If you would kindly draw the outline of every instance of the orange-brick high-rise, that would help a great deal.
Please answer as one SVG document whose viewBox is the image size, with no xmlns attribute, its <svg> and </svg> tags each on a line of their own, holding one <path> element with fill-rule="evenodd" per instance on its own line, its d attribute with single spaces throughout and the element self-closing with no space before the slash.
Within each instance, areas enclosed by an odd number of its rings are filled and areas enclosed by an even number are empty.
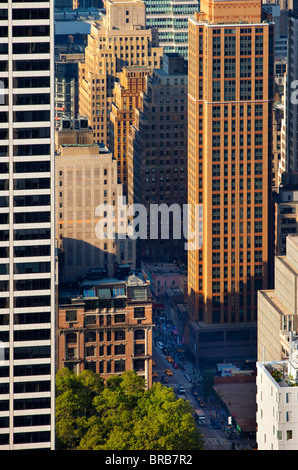
<svg viewBox="0 0 298 470">
<path fill-rule="evenodd" d="M 188 157 L 188 200 L 190 205 L 203 204 L 203 244 L 201 249 L 188 251 L 189 319 L 188 340 L 198 364 L 213 363 L 224 361 L 241 361 L 256 357 L 256 330 L 257 290 L 268 287 L 273 233 L 271 226 L 271 137 L 273 93 L 274 25 L 263 17 L 261 0 L 200 0 L 200 11 L 189 20 Z M 191 230 L 195 231 L 195 221 L 192 215 L 190 221 Z"/>
</svg>

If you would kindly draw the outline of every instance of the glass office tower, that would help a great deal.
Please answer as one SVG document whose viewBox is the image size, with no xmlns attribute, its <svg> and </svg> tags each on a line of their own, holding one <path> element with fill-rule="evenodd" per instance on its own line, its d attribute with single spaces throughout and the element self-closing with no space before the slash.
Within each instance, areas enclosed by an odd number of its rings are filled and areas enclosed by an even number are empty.
<svg viewBox="0 0 298 470">
<path fill-rule="evenodd" d="M 164 47 L 164 53 L 178 53 L 188 60 L 188 20 L 195 12 L 199 11 L 199 0 L 145 0 L 146 8 L 146 25 L 150 28 L 158 28 L 159 36 L 159 44 Z"/>
<path fill-rule="evenodd" d="M 53 2 L 1 0 L 0 11 L 0 211 L 0 407 L 0 450 L 33 449 L 54 449 L 54 258 L 54 194 L 53 161 L 54 99 L 52 74 L 53 66 Z"/>
</svg>

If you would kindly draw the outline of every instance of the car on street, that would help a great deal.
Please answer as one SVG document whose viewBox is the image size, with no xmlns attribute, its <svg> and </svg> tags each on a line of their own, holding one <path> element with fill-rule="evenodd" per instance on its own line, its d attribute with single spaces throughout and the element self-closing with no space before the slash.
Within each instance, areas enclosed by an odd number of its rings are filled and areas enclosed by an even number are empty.
<svg viewBox="0 0 298 470">
<path fill-rule="evenodd" d="M 157 372 L 155 371 L 153 371 L 152 376 L 154 378 L 158 377 L 157 376 Z"/>
<path fill-rule="evenodd" d="M 165 374 L 169 376 L 173 375 L 171 370 L 169 369 L 165 369 Z"/>
<path fill-rule="evenodd" d="M 214 429 L 221 429 L 221 424 L 219 419 L 217 418 L 212 417 L 211 420 L 211 424 Z"/>
<path fill-rule="evenodd" d="M 185 388 L 183 386 L 179 385 L 177 388 L 177 393 L 180 394 L 185 394 L 186 392 Z"/>
<path fill-rule="evenodd" d="M 172 365 L 174 369 L 179 369 L 179 367 L 177 363 L 176 362 L 172 362 Z"/>
<path fill-rule="evenodd" d="M 171 363 L 175 361 L 174 360 L 171 356 L 166 356 L 166 360 Z"/>
<path fill-rule="evenodd" d="M 168 378 L 166 376 L 162 376 L 161 379 L 162 383 L 168 383 Z"/>
<path fill-rule="evenodd" d="M 202 398 L 198 398 L 197 400 L 199 404 L 199 405 L 201 408 L 205 408 L 206 406 L 206 405 L 203 399 Z"/>
</svg>

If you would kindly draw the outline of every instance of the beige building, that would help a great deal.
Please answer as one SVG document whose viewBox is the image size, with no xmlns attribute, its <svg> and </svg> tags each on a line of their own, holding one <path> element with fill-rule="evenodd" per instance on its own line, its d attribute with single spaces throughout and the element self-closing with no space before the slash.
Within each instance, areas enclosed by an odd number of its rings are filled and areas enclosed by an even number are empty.
<svg viewBox="0 0 298 470">
<path fill-rule="evenodd" d="M 56 236 L 62 259 L 62 269 L 60 273 L 62 280 L 75 280 L 77 276 L 82 276 L 89 270 L 96 267 L 104 268 L 109 276 L 113 276 L 117 265 L 128 264 L 133 268 L 135 264 L 135 255 L 134 242 L 128 239 L 104 238 L 100 234 L 99 229 L 103 225 L 98 225 L 101 218 L 110 215 L 108 207 L 114 209 L 116 233 L 121 223 L 117 224 L 119 198 L 122 198 L 122 185 L 118 182 L 117 173 L 117 163 L 108 149 L 102 145 L 93 144 L 93 133 L 91 128 L 86 128 L 86 119 L 71 121 L 61 121 L 61 126 L 56 131 L 55 181 L 56 203 Z M 96 209 L 99 205 L 103 205 L 101 213 Z M 104 211 L 104 205 L 108 206 L 106 211 Z"/>
<path fill-rule="evenodd" d="M 298 281 L 298 236 L 289 235 L 287 238 L 287 247 L 285 256 L 275 256 L 275 286 L 273 290 L 263 290 L 258 292 L 258 361 L 279 361 L 288 358 L 289 350 L 289 340 L 290 332 L 297 331 L 298 323 L 298 293 L 297 289 Z"/>
<path fill-rule="evenodd" d="M 119 0 L 115 2 L 111 0 L 105 1 L 106 15 L 99 21 L 92 23 L 87 46 L 85 50 L 85 62 L 79 65 L 79 114 L 88 117 L 88 121 L 94 132 L 94 142 L 108 144 L 109 116 L 113 99 L 113 91 L 115 83 L 120 77 L 124 66 L 148 66 L 152 68 L 159 68 L 162 61 L 163 48 L 158 46 L 158 29 L 147 29 L 145 17 L 145 2 L 138 0 L 131 1 Z"/>
</svg>

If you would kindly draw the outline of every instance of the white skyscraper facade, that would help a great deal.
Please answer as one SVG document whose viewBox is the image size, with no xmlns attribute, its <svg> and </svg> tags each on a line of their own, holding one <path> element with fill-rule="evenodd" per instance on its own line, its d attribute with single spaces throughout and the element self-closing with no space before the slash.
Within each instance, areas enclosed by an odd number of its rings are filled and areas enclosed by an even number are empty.
<svg viewBox="0 0 298 470">
<path fill-rule="evenodd" d="M 0 450 L 35 449 L 54 449 L 54 378 L 55 368 L 54 345 L 55 338 L 54 207 L 54 94 L 53 81 L 54 59 L 53 2 L 1 0 L 0 13 L 0 321 Z"/>
</svg>

